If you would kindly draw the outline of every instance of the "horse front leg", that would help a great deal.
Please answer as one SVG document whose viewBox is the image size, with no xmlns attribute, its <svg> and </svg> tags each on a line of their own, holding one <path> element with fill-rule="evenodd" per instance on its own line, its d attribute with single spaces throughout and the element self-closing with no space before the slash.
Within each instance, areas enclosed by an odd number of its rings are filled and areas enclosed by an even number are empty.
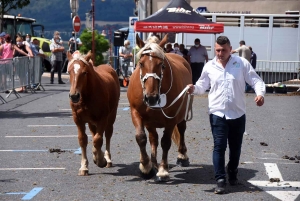
<svg viewBox="0 0 300 201">
<path fill-rule="evenodd" d="M 88 162 L 86 148 L 87 148 L 88 138 L 85 132 L 85 124 L 83 123 L 76 123 L 78 130 L 78 138 L 79 144 L 81 148 L 82 153 L 81 156 L 81 167 L 80 167 L 78 175 L 81 176 L 87 176 L 88 174 Z"/>
<path fill-rule="evenodd" d="M 158 173 L 156 175 L 155 181 L 158 182 L 164 182 L 169 181 L 170 177 L 169 177 L 168 158 L 168 152 L 171 146 L 171 137 L 174 126 L 172 127 L 167 127 L 165 128 L 163 136 L 161 140 L 162 154 L 162 159 L 158 169 Z"/>
<path fill-rule="evenodd" d="M 187 154 L 187 149 L 185 143 L 185 139 L 186 121 L 184 120 L 178 124 L 177 125 L 177 130 L 175 126 L 175 128 L 173 132 L 177 132 L 177 135 L 179 135 L 180 142 L 179 143 L 178 150 L 179 154 L 178 155 L 176 164 L 182 167 L 188 167 L 190 163 L 189 162 L 189 158 Z"/>
<path fill-rule="evenodd" d="M 157 155 L 158 139 L 158 134 L 156 130 L 156 128 L 150 127 L 146 127 L 149 133 L 149 138 L 151 149 L 151 161 L 154 167 L 154 168 L 158 169 L 157 159 Z"/>
<path fill-rule="evenodd" d="M 140 168 L 142 178 L 147 179 L 151 179 L 155 174 L 154 170 L 153 169 L 152 164 L 147 153 L 146 148 L 147 141 L 147 137 L 145 132 L 143 123 L 139 114 L 136 110 L 132 108 L 131 110 L 132 120 L 134 125 L 136 129 L 136 141 L 140 148 L 140 161 L 139 170 Z"/>
<path fill-rule="evenodd" d="M 106 147 L 105 153 L 104 156 L 105 160 L 106 158 L 107 164 L 106 166 L 107 168 L 112 167 L 112 163 L 110 149 L 110 145 L 111 139 L 113 132 L 113 124 L 109 125 L 107 125 L 107 127 L 105 131 Z"/>
<path fill-rule="evenodd" d="M 107 162 L 104 156 L 104 154 L 101 149 L 103 144 L 103 136 L 104 130 L 106 127 L 106 122 L 102 120 L 103 121 L 99 121 L 101 122 L 97 124 L 96 129 L 96 133 L 93 137 L 93 146 L 92 150 L 93 154 L 93 160 L 96 165 L 101 168 L 105 167 L 107 164 Z"/>
</svg>

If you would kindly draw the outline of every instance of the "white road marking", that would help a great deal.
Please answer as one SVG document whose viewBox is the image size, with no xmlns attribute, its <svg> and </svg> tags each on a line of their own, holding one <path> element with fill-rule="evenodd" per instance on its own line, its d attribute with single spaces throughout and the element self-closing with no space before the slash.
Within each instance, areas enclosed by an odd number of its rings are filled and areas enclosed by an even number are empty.
<svg viewBox="0 0 300 201">
<path fill-rule="evenodd" d="M 64 117 L 44 117 L 48 119 L 61 118 L 66 118 Z M 68 116 L 68 118 L 72 118 L 72 116 Z"/>
<path fill-rule="evenodd" d="M 42 136 L 38 135 L 40 136 L 4 136 L 7 138 L 65 138 L 74 137 L 78 137 L 78 135 L 64 135 L 48 136 Z M 87 135 L 90 136 L 92 135 Z"/>
<path fill-rule="evenodd" d="M 55 168 L 52 167 L 48 168 L 0 168 L 0 170 L 65 170 L 65 168 Z"/>
<path fill-rule="evenodd" d="M 267 176 L 268 174 L 269 179 L 274 178 L 279 178 L 280 182 L 260 181 L 258 181 L 248 180 L 248 182 L 255 186 L 256 186 L 270 194 L 278 199 L 283 200 L 287 200 L 292 201 L 297 199 L 297 198 L 300 194 L 299 187 L 300 189 L 300 182 L 290 181 L 284 181 L 276 163 L 264 163 L 266 170 Z"/>
<path fill-rule="evenodd" d="M 58 110 L 65 111 L 71 111 L 73 109 L 60 109 Z"/>
<path fill-rule="evenodd" d="M 27 125 L 27 127 L 73 127 L 77 125 L 74 124 L 70 125 L 72 124 L 68 125 Z"/>
</svg>

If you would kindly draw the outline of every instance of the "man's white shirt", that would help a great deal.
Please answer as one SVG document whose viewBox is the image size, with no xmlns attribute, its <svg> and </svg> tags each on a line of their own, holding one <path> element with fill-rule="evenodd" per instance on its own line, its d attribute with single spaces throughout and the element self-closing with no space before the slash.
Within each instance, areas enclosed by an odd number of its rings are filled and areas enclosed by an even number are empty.
<svg viewBox="0 0 300 201">
<path fill-rule="evenodd" d="M 245 59 L 237 56 L 232 55 L 227 63 L 225 68 L 221 67 L 223 66 L 217 62 L 216 57 L 212 60 L 207 63 L 204 67 L 201 75 L 195 86 L 194 94 L 203 94 L 211 86 L 208 97 L 209 105 L 209 113 L 216 115 L 220 117 L 226 117 L 226 119 L 235 119 L 240 117 L 245 114 L 246 110 L 245 87 L 245 81 L 255 90 L 256 95 L 264 96 L 265 92 L 265 85 L 261 78 L 257 74 L 249 62 Z"/>
</svg>

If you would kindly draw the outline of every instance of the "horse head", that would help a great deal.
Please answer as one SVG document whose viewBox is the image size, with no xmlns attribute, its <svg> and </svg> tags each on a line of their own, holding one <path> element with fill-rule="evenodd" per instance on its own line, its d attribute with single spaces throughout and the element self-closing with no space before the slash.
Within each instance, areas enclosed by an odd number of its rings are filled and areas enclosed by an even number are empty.
<svg viewBox="0 0 300 201">
<path fill-rule="evenodd" d="M 137 45 L 142 49 L 138 52 L 137 57 L 140 58 L 139 61 L 140 79 L 143 90 L 143 99 L 144 103 L 148 106 L 153 106 L 159 103 L 160 99 L 160 91 L 162 83 L 163 75 L 165 67 L 165 56 L 163 48 L 168 39 L 167 34 L 159 44 L 156 43 L 157 40 L 149 40 L 149 42 L 145 44 L 139 37 L 137 33 L 136 37 Z"/>
<path fill-rule="evenodd" d="M 87 81 L 89 74 L 93 68 L 93 66 L 91 62 L 89 62 L 90 58 L 91 60 L 92 54 L 90 50 L 86 56 L 85 56 L 78 54 L 73 55 L 69 52 L 67 53 L 67 57 L 69 62 L 68 67 L 68 72 L 70 76 L 70 82 L 71 86 L 70 88 L 69 97 L 73 104 L 74 103 L 78 103 L 82 95 L 81 95 L 83 91 L 86 87 L 88 87 Z"/>
</svg>

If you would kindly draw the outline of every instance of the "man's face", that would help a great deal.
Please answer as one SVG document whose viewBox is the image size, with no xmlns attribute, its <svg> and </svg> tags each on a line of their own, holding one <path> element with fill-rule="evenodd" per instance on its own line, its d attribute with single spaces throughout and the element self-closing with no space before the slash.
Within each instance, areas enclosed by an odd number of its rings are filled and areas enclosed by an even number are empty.
<svg viewBox="0 0 300 201">
<path fill-rule="evenodd" d="M 227 61 L 231 54 L 232 47 L 229 45 L 228 44 L 220 45 L 217 43 L 215 43 L 215 53 L 217 57 L 221 62 L 223 61 Z"/>
<path fill-rule="evenodd" d="M 199 47 L 200 43 L 199 41 L 195 41 L 194 43 L 197 47 L 197 44 Z"/>
</svg>

